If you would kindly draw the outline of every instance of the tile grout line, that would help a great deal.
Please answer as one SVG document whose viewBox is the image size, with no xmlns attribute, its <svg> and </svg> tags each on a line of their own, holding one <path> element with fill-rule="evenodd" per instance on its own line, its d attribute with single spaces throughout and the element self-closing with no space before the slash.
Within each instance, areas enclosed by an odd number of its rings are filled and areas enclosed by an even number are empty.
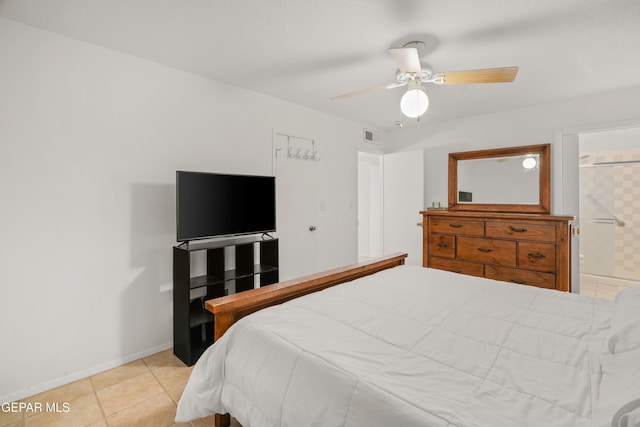
<svg viewBox="0 0 640 427">
<path fill-rule="evenodd" d="M 137 405 L 147 401 L 156 397 L 166 392 L 162 384 L 155 375 L 152 370 L 143 358 L 138 359 L 143 362 L 148 371 L 159 384 L 163 390 L 163 391 L 148 397 L 144 399 L 123 408 L 122 408 L 117 411 L 110 414 L 104 418 L 105 423 L 109 426 L 109 418 L 121 413 Z M 144 373 L 136 375 L 131 378 L 138 378 L 144 375 Z M 105 387 L 105 389 L 123 382 L 123 381 L 118 382 L 120 383 L 113 384 L 108 387 Z M 97 392 L 96 395 L 97 398 Z"/>
<path fill-rule="evenodd" d="M 162 382 L 156 375 L 154 371 L 149 365 L 146 360 L 142 359 L 142 360 L 145 364 L 153 376 L 160 385 L 162 388 L 165 394 L 167 395 L 174 405 L 176 410 L 177 410 L 177 403 L 168 390 Z M 175 416 L 174 419 L 169 426 L 173 425 L 175 422 Z M 194 425 L 189 422 L 189 425 L 193 426 Z"/>
<path fill-rule="evenodd" d="M 97 391 L 94 383 L 93 382 L 93 377 L 92 375 L 89 379 L 91 385 L 94 393 L 95 398 L 97 402 L 102 415 L 102 419 L 108 427 L 108 423 L 106 415 L 103 407 L 97 394 Z"/>
</svg>

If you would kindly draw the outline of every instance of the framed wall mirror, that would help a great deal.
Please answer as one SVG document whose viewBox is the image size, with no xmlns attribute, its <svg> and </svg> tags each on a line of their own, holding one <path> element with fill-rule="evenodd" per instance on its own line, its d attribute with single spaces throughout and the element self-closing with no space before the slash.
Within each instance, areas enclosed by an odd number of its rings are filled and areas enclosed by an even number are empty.
<svg viewBox="0 0 640 427">
<path fill-rule="evenodd" d="M 536 145 L 453 153 L 449 153 L 448 206 L 450 210 L 550 214 L 550 144 Z"/>
</svg>

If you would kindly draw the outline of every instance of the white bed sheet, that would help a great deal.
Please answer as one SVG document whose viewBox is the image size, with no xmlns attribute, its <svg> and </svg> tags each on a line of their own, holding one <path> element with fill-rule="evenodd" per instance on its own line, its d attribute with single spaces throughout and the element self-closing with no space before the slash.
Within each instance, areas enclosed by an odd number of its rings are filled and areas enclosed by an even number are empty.
<svg viewBox="0 0 640 427">
<path fill-rule="evenodd" d="M 422 426 L 565 426 L 610 425 L 614 412 L 626 403 L 611 395 L 620 376 L 635 362 L 621 360 L 611 366 L 621 365 L 611 376 L 602 374 L 601 359 L 619 357 L 602 350 L 610 347 L 611 324 L 617 303 L 571 294 L 511 284 L 420 267 L 401 266 L 259 311 L 239 321 L 199 359 L 179 403 L 176 421 L 185 421 L 217 413 L 230 413 L 245 427 L 276 426 Z M 599 402 L 599 391 L 603 380 L 608 388 L 606 403 Z M 636 392 L 627 390 L 626 400 Z"/>
</svg>

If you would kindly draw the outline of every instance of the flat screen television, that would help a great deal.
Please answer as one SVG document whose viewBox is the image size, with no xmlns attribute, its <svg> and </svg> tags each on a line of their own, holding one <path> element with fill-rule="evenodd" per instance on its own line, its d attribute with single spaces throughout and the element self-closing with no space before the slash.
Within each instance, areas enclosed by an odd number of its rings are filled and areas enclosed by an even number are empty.
<svg viewBox="0 0 640 427">
<path fill-rule="evenodd" d="M 181 242 L 215 237 L 272 232 L 276 230 L 275 176 L 254 176 L 182 171 L 176 171 L 177 241 Z"/>
</svg>

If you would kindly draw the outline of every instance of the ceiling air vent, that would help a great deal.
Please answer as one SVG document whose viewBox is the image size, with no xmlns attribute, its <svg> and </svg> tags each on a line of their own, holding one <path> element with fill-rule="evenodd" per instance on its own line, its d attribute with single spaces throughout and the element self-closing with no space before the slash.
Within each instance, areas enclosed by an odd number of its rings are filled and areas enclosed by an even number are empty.
<svg viewBox="0 0 640 427">
<path fill-rule="evenodd" d="M 372 130 L 366 129 L 364 129 L 363 136 L 363 141 L 369 143 L 379 145 L 380 143 L 380 133 Z"/>
</svg>

